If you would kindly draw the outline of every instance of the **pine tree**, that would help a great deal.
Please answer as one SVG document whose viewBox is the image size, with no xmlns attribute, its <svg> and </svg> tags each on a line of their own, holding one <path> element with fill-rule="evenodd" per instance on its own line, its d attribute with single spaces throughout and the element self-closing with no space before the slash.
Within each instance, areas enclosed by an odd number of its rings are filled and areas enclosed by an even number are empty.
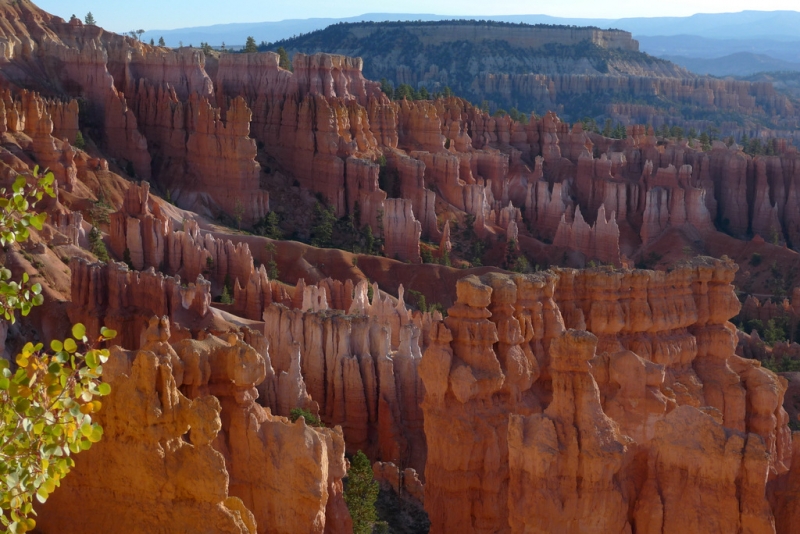
<svg viewBox="0 0 800 534">
<path fill-rule="evenodd" d="M 292 72 L 292 66 L 287 52 L 283 47 L 279 47 L 277 50 L 279 57 L 279 67 Z"/>
<path fill-rule="evenodd" d="M 344 498 L 353 521 L 353 534 L 371 534 L 377 519 L 377 514 L 375 506 L 379 491 L 379 485 L 374 479 L 373 470 L 367 457 L 362 451 L 358 451 L 352 459 L 347 479 L 347 485 L 344 491 Z"/>
<path fill-rule="evenodd" d="M 159 39 L 158 44 L 160 47 L 164 47 L 166 46 L 165 43 L 163 36 L 162 35 Z"/>
<path fill-rule="evenodd" d="M 247 53 L 254 53 L 258 52 L 258 48 L 255 40 L 253 36 L 248 36 L 246 40 L 246 43 L 244 48 L 244 52 Z"/>
<path fill-rule="evenodd" d="M 91 12 L 88 12 L 86 16 L 85 17 L 84 21 L 86 25 L 96 25 L 96 22 Z"/>
</svg>

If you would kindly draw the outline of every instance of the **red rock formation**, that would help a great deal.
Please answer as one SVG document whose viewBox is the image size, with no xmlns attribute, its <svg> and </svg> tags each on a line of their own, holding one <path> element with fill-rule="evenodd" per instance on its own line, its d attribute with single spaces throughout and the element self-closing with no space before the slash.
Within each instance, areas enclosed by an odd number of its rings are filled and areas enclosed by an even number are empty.
<svg viewBox="0 0 800 534">
<path fill-rule="evenodd" d="M 72 275 L 71 305 L 68 310 L 71 322 L 86 324 L 88 336 L 98 336 L 102 324 L 120 333 L 119 343 L 124 346 L 139 347 L 139 334 L 145 330 L 149 320 L 154 315 L 160 316 L 168 315 L 174 323 L 178 322 L 196 329 L 210 320 L 209 308 L 211 300 L 210 284 L 201 277 L 187 286 L 181 284 L 180 278 L 166 276 L 151 269 L 141 272 L 129 270 L 124 264 L 116 262 L 91 264 L 74 256 L 69 264 Z"/>
<path fill-rule="evenodd" d="M 97 417 L 104 430 L 103 440 L 76 458 L 76 466 L 60 487 L 39 510 L 36 527 L 43 532 L 93 532 L 158 530 L 166 527 L 173 531 L 194 532 L 209 531 L 242 534 L 256 534 L 256 521 L 252 513 L 238 497 L 229 496 L 229 477 L 223 456 L 211 446 L 222 426 L 219 399 L 209 395 L 188 399 L 179 390 L 179 360 L 144 350 L 130 352 L 115 348 L 104 368 L 104 380 L 112 386 L 111 395 L 103 400 L 103 410 Z"/>
<path fill-rule="evenodd" d="M 586 331 L 569 330 L 551 344 L 551 372 L 553 384 L 553 400 L 544 413 L 528 416 L 510 415 L 508 426 L 508 471 L 510 475 L 508 502 L 510 532 L 553 532 L 573 530 L 592 533 L 624 532 L 632 530 L 628 520 L 628 506 L 617 482 L 626 463 L 625 458 L 631 439 L 623 435 L 614 421 L 603 413 L 598 388 L 589 371 L 589 361 L 593 358 L 597 338 Z"/>
<path fill-rule="evenodd" d="M 387 257 L 415 263 L 421 263 L 419 243 L 422 231 L 421 223 L 415 219 L 411 201 L 403 199 L 387 199 L 385 203 L 384 221 L 385 253 Z"/>
<path fill-rule="evenodd" d="M 396 327 L 399 332 L 397 350 L 393 350 L 390 341 L 393 335 L 390 323 L 381 324 L 380 317 L 332 315 L 326 311 L 290 310 L 281 305 L 272 304 L 264 310 L 265 331 L 276 373 L 286 375 L 288 399 L 278 399 L 277 413 L 284 415 L 299 402 L 317 405 L 321 417 L 326 423 L 342 425 L 348 451 L 364 450 L 370 457 L 422 470 L 425 464 L 425 440 L 422 430 L 422 416 L 419 405 L 423 396 L 416 369 L 421 356 L 419 345 L 419 330 L 411 324 Z M 368 308 L 360 313 L 379 313 Z M 298 365 L 302 375 L 298 376 Z"/>
<path fill-rule="evenodd" d="M 739 310 L 731 284 L 736 267 L 725 261 L 700 259 L 669 272 L 559 269 L 554 304 L 547 295 L 548 280 L 521 274 L 509 280 L 500 275 L 486 275 L 484 284 L 472 277 L 459 282 L 459 300 L 443 324 L 433 324 L 419 373 L 427 389 L 423 407 L 428 448 L 425 493 L 433 533 L 458 528 L 480 532 L 548 532 L 577 527 L 582 532 L 737 530 L 751 524 L 754 532 L 772 532 L 774 520 L 767 498 L 766 480 L 784 480 L 791 464 L 791 440 L 782 403 L 786 386 L 755 362 L 735 356 L 735 331 L 727 320 Z M 635 482 L 643 473 L 634 458 L 639 453 L 648 459 L 644 487 Z M 727 465 L 726 471 L 702 478 L 703 465 Z M 566 325 L 576 329 L 559 338 L 562 312 Z M 514 328 L 504 307 L 513 304 Z M 704 504 L 714 491 L 720 496 Z"/>
<path fill-rule="evenodd" d="M 230 477 L 230 493 L 240 498 L 255 517 L 259 532 L 346 532 L 349 517 L 342 499 L 341 479 L 345 475 L 344 444 L 340 428 L 316 429 L 308 426 L 302 421 L 292 424 L 262 408 L 255 402 L 259 395 L 256 388 L 265 378 L 269 360 L 231 333 L 221 338 L 210 336 L 202 340 L 184 340 L 173 346 L 184 365 L 183 377 L 192 377 L 190 398 L 210 393 L 217 397 L 222 407 L 222 433 L 213 445 L 224 457 Z M 343 522 L 339 524 L 330 524 L 335 519 Z"/>
<path fill-rule="evenodd" d="M 617 225 L 614 212 L 610 213 L 610 217 L 607 221 L 605 207 L 601 204 L 595 224 L 592 228 L 584 221 L 579 205 L 576 209 L 574 219 L 568 223 L 566 219 L 566 214 L 562 216 L 553 244 L 582 252 L 587 258 L 597 259 L 605 263 L 620 265 L 619 238 L 619 229 Z"/>
</svg>

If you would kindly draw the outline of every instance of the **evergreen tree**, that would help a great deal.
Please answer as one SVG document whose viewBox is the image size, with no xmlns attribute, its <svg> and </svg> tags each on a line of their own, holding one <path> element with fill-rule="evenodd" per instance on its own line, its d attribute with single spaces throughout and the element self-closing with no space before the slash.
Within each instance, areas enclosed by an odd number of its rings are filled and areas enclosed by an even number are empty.
<svg viewBox="0 0 800 534">
<path fill-rule="evenodd" d="M 233 299 L 231 297 L 228 288 L 227 284 L 223 289 L 222 293 L 220 297 L 220 303 L 225 304 L 231 304 L 233 303 Z"/>
<path fill-rule="evenodd" d="M 740 143 L 739 143 L 745 151 L 747 150 L 749 143 L 750 139 L 747 133 L 746 132 L 742 134 Z"/>
<path fill-rule="evenodd" d="M 165 43 L 163 36 L 162 35 L 159 39 L 158 44 L 159 46 L 164 47 L 166 46 Z"/>
<path fill-rule="evenodd" d="M 602 131 L 602 135 L 605 137 L 611 137 L 612 135 L 612 123 L 611 119 L 606 119 L 603 130 Z"/>
<path fill-rule="evenodd" d="M 154 46 L 155 44 L 154 40 L 152 37 L 149 42 L 150 46 Z"/>
<path fill-rule="evenodd" d="M 77 131 L 76 137 L 74 145 L 75 147 L 81 150 L 85 149 L 86 145 L 86 143 L 81 131 Z"/>
<path fill-rule="evenodd" d="M 88 12 L 86 16 L 85 17 L 84 21 L 86 25 L 96 25 L 96 21 L 91 12 Z"/>
<path fill-rule="evenodd" d="M 710 139 L 707 133 L 703 132 L 700 136 L 699 140 L 700 140 L 701 147 L 703 151 L 707 151 L 711 149 L 711 144 Z"/>
<path fill-rule="evenodd" d="M 358 451 L 353 457 L 347 478 L 347 483 L 343 496 L 353 521 L 353 534 L 371 534 L 377 519 L 377 514 L 375 506 L 379 491 L 378 482 L 374 480 L 374 474 L 368 458 L 362 451 Z"/>
<path fill-rule="evenodd" d="M 90 245 L 91 252 L 101 261 L 106 262 L 111 261 L 106 247 L 102 237 L 102 233 L 97 228 L 93 226 L 90 231 L 88 238 Z"/>
<path fill-rule="evenodd" d="M 332 242 L 333 228 L 336 218 L 333 207 L 327 208 L 323 207 L 321 203 L 315 203 L 315 223 L 311 230 L 312 236 L 311 244 L 316 247 L 328 248 L 332 246 Z"/>
<path fill-rule="evenodd" d="M 282 47 L 277 48 L 277 52 L 279 55 L 279 67 L 292 72 L 292 66 L 287 51 Z"/>
<path fill-rule="evenodd" d="M 254 53 L 258 52 L 258 48 L 255 40 L 253 36 L 248 36 L 246 40 L 246 43 L 244 48 L 244 52 L 247 53 Z"/>
<path fill-rule="evenodd" d="M 393 98 L 394 90 L 392 86 L 385 77 L 380 80 L 381 86 L 381 91 L 387 95 L 391 100 L 392 96 Z"/>
</svg>

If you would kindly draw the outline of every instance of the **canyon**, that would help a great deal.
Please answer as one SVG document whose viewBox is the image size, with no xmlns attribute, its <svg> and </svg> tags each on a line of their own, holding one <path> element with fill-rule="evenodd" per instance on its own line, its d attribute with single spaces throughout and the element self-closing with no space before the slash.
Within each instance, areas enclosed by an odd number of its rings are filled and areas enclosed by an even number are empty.
<svg viewBox="0 0 800 534">
<path fill-rule="evenodd" d="M 590 117 L 602 125 L 607 118 L 617 125 L 650 124 L 656 129 L 666 125 L 706 131 L 716 127 L 723 136 L 745 134 L 750 137 L 773 135 L 796 139 L 797 101 L 790 95 L 776 90 L 773 84 L 700 76 L 668 61 L 640 52 L 639 43 L 626 31 L 545 24 L 527 24 L 479 20 L 380 22 L 341 22 L 322 29 L 264 44 L 263 49 L 275 51 L 282 46 L 289 54 L 326 52 L 363 57 L 365 74 L 372 79 L 384 79 L 396 88 L 403 84 L 432 93 L 447 88 L 492 112 L 518 110 L 527 115 L 533 112 L 540 116 L 551 110 L 573 122 Z"/>
<path fill-rule="evenodd" d="M 0 1 L 0 181 L 5 185 L 46 166 L 58 180 L 58 197 L 35 205 L 49 217 L 27 244 L 2 251 L 3 265 L 42 283 L 46 303 L 12 326 L 2 322 L 2 353 L 10 361 L 26 340 L 56 340 L 79 321 L 93 338 L 104 325 L 119 332 L 102 376 L 112 389 L 97 417 L 106 431 L 100 443 L 75 457 L 76 466 L 47 501 L 37 505 L 37 528 L 44 533 L 139 531 L 254 533 L 277 532 L 349 533 L 354 526 L 344 498 L 351 455 L 364 451 L 384 489 L 428 518 L 431 532 L 722 532 L 791 533 L 799 513 L 800 438 L 795 435 L 797 378 L 767 368 L 770 357 L 800 360 L 800 346 L 792 342 L 765 347 L 730 321 L 800 317 L 800 289 L 795 289 L 800 243 L 800 154 L 786 139 L 776 142 L 776 155 L 751 157 L 734 144 L 666 140 L 645 125 L 628 125 L 625 139 L 610 139 L 548 112 L 525 123 L 486 113 L 460 97 L 392 101 L 364 73 L 362 59 L 326 53 L 296 54 L 288 71 L 274 52 L 232 54 L 159 47 L 48 14 L 28 1 Z M 320 245 L 324 219 L 314 207 L 330 212 L 339 233 L 344 223 L 379 242 L 367 251 Z M 754 107 L 743 87 L 721 84 L 719 98 L 734 93 Z M 291 413 L 298 408 L 322 421 L 321 427 Z M 279 213 L 272 236 L 258 234 Z M 98 239 L 108 247 L 109 261 L 100 261 Z"/>
</svg>

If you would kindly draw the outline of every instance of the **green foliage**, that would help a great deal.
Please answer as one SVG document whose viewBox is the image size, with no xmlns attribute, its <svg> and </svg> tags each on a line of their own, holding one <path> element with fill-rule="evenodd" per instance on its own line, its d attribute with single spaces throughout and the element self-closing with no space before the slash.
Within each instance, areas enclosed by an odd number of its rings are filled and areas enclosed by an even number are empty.
<svg viewBox="0 0 800 534">
<path fill-rule="evenodd" d="M 268 277 L 272 280 L 279 280 L 280 274 L 275 257 L 277 251 L 276 247 L 274 243 L 270 243 L 265 245 L 265 250 L 270 254 L 270 258 L 267 264 L 267 273 Z"/>
<path fill-rule="evenodd" d="M 39 177 L 37 166 L 33 174 L 34 184 L 29 184 L 25 176 L 18 176 L 13 185 L 10 192 L 4 188 L 0 190 L 0 246 L 4 247 L 17 242 L 26 241 L 29 237 L 29 230 L 30 226 L 40 231 L 47 216 L 44 212 L 37 214 L 30 211 L 31 204 L 39 201 L 46 195 L 55 197 L 53 186 L 54 182 L 54 175 L 50 172 Z"/>
<path fill-rule="evenodd" d="M 232 296 L 233 290 L 230 275 L 226 274 L 223 284 L 222 292 L 219 298 L 219 302 L 223 304 L 233 304 L 234 300 Z"/>
<path fill-rule="evenodd" d="M 310 412 L 301 408 L 292 408 L 290 412 L 289 418 L 291 422 L 296 422 L 300 417 L 304 418 L 307 425 L 315 427 L 319 427 L 324 428 L 325 426 L 323 422 L 317 417 Z"/>
<path fill-rule="evenodd" d="M 108 350 L 95 348 L 97 344 L 115 337 L 116 332 L 103 328 L 99 339 L 93 342 L 87 339 L 84 325 L 76 324 L 72 329 L 72 337 L 63 341 L 53 340 L 50 345 L 51 353 L 45 353 L 43 344 L 27 343 L 15 359 L 17 369 L 13 370 L 9 361 L 0 358 L 0 510 L 0 522 L 8 532 L 23 533 L 35 529 L 33 498 L 44 503 L 74 465 L 71 455 L 88 449 L 102 437 L 102 427 L 92 421 L 92 414 L 100 409 L 101 404 L 95 397 L 110 394 L 110 385 L 101 383 L 102 365 L 108 359 Z M 33 173 L 33 185 L 24 177 L 17 178 L 10 191 L 0 190 L 0 242 L 4 246 L 28 240 L 30 227 L 41 230 L 45 215 L 30 212 L 31 204 L 42 199 L 46 193 L 54 197 L 52 172 L 39 177 L 37 166 Z M 25 317 L 33 306 L 43 304 L 40 283 L 28 286 L 29 278 L 24 273 L 20 284 L 11 280 L 11 272 L 3 267 L 0 271 L 0 312 L 7 321 L 14 323 L 17 309 Z"/>
<path fill-rule="evenodd" d="M 484 252 L 486 247 L 485 243 L 480 240 L 474 230 L 475 215 L 467 214 L 462 228 L 457 222 L 454 226 L 453 233 L 455 237 L 452 241 L 454 250 L 456 250 L 462 258 L 466 259 L 474 266 L 481 266 Z"/>
<path fill-rule="evenodd" d="M 709 151 L 711 148 L 711 141 L 709 135 L 704 132 L 700 135 L 699 140 L 701 145 L 701 149 L 705 152 L 705 151 Z"/>
<path fill-rule="evenodd" d="M 282 47 L 277 48 L 277 52 L 279 55 L 279 67 L 292 72 L 292 66 L 287 51 Z"/>
<path fill-rule="evenodd" d="M 221 294 L 219 302 L 223 304 L 233 304 L 234 302 L 233 298 L 231 296 L 227 285 L 224 285 L 223 288 L 222 294 Z"/>
<path fill-rule="evenodd" d="M 314 218 L 315 222 L 311 230 L 312 238 L 311 242 L 313 246 L 327 248 L 332 247 L 332 242 L 333 230 L 336 218 L 333 206 L 326 208 L 319 202 L 314 206 Z"/>
<path fill-rule="evenodd" d="M 203 51 L 205 55 L 209 55 L 211 53 L 212 49 L 211 45 L 207 42 L 202 42 L 201 40 L 200 47 L 202 51 Z"/>
<path fill-rule="evenodd" d="M 430 264 L 436 263 L 436 262 L 430 249 L 426 247 L 420 247 L 420 252 L 421 258 L 423 263 Z"/>
<path fill-rule="evenodd" d="M 524 255 L 519 253 L 516 241 L 512 239 L 507 242 L 504 264 L 504 268 L 508 270 L 521 273 L 525 273 L 530 271 L 530 265 L 528 260 Z"/>
<path fill-rule="evenodd" d="M 31 185 L 24 176 L 19 176 L 12 185 L 11 192 L 0 188 L 0 246 L 4 247 L 26 241 L 30 236 L 30 227 L 40 231 L 46 218 L 46 213 L 37 214 L 30 211 L 31 205 L 40 200 L 46 195 L 54 196 L 54 177 L 52 173 L 39 176 L 38 167 L 34 169 Z M 0 312 L 5 320 L 15 323 L 15 311 L 19 310 L 23 316 L 28 316 L 33 306 L 43 304 L 42 286 L 37 283 L 31 285 L 27 273 L 23 274 L 21 281 L 14 281 L 10 270 L 0 265 Z"/>
<path fill-rule="evenodd" d="M 378 519 L 375 506 L 379 491 L 379 484 L 374 479 L 374 474 L 368 458 L 362 451 L 358 451 L 352 459 L 343 496 L 353 521 L 353 534 L 371 534 L 374 526 Z"/>
<path fill-rule="evenodd" d="M 84 21 L 86 25 L 96 25 L 96 21 L 91 12 L 88 12 L 86 16 L 85 17 Z"/>
<path fill-rule="evenodd" d="M 237 224 L 237 229 L 241 230 L 241 223 L 245 214 L 245 208 L 240 198 L 236 198 L 233 210 L 233 217 Z"/>
<path fill-rule="evenodd" d="M 606 119 L 603 130 L 602 130 L 601 134 L 605 137 L 611 137 L 612 133 L 612 123 L 611 119 Z"/>
<path fill-rule="evenodd" d="M 789 372 L 796 372 L 800 371 L 800 360 L 792 359 L 794 358 L 784 357 L 776 361 L 775 357 L 771 357 L 762 361 L 762 366 L 776 373 Z M 800 430 L 800 428 L 795 428 L 792 430 Z"/>
<path fill-rule="evenodd" d="M 165 41 L 163 38 L 163 36 L 162 35 L 159 39 L 158 44 L 161 47 L 165 47 Z"/>
<path fill-rule="evenodd" d="M 755 267 L 759 266 L 762 262 L 762 255 L 759 253 L 753 253 L 750 258 L 749 263 L 750 265 Z"/>
<path fill-rule="evenodd" d="M 786 331 L 778 324 L 777 324 L 775 319 L 770 319 L 767 323 L 764 330 L 764 339 L 768 345 L 772 345 L 786 340 Z"/>
<path fill-rule="evenodd" d="M 246 40 L 245 46 L 243 50 L 244 53 L 254 53 L 258 52 L 258 48 L 255 40 L 253 36 L 248 36 Z"/>
<path fill-rule="evenodd" d="M 91 252 L 101 261 L 106 262 L 110 262 L 110 257 L 102 237 L 102 233 L 94 225 L 89 234 L 88 238 L 90 245 Z"/>
<path fill-rule="evenodd" d="M 428 308 L 425 295 L 418 291 L 408 289 L 408 294 L 409 298 L 408 302 L 413 305 L 417 307 L 419 311 L 424 313 L 428 311 Z"/>
<path fill-rule="evenodd" d="M 776 230 L 773 226 L 770 231 L 770 235 L 769 240 L 773 245 L 779 245 L 780 243 L 780 234 L 777 229 Z"/>
<path fill-rule="evenodd" d="M 116 337 L 115 331 L 103 327 L 99 339 L 90 342 L 81 323 L 72 327 L 72 336 L 63 341 L 53 340 L 50 345 L 51 353 L 44 351 L 43 344 L 27 343 L 16 357 L 17 370 L 13 372 L 8 361 L 0 359 L 0 482 L 0 507 L 4 512 L 0 519 L 9 532 L 26 532 L 35 528 L 33 501 L 45 502 L 74 465 L 71 455 L 88 449 L 102 438 L 103 428 L 92 420 L 92 414 L 100 410 L 102 403 L 95 398 L 110 394 L 110 385 L 101 382 L 102 366 L 108 359 L 109 350 L 96 348 L 98 344 Z"/>
<path fill-rule="evenodd" d="M 414 100 L 414 90 L 410 85 L 406 84 L 400 84 L 395 90 L 393 98 L 396 100 L 404 100 L 402 99 Z"/>
<path fill-rule="evenodd" d="M 86 142 L 83 136 L 81 131 L 79 130 L 76 135 L 75 143 L 74 146 L 79 149 L 83 151 L 86 147 Z"/>
<path fill-rule="evenodd" d="M 391 99 L 394 95 L 394 91 L 393 86 L 389 83 L 385 77 L 380 80 L 381 87 L 381 91 L 385 94 Z"/>
</svg>

